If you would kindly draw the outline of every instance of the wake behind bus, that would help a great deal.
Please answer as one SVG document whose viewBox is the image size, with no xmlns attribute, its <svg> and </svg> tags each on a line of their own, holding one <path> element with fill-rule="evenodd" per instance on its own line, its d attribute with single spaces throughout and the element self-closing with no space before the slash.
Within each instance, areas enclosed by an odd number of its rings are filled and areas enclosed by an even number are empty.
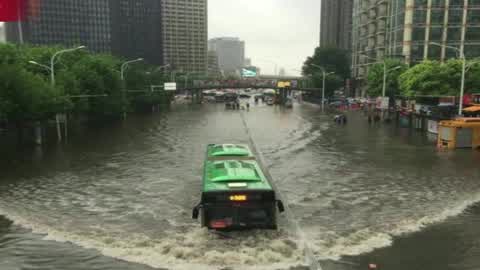
<svg viewBox="0 0 480 270">
<path fill-rule="evenodd" d="M 200 216 L 202 227 L 215 230 L 269 229 L 277 229 L 277 208 L 280 213 L 284 211 L 284 207 L 282 201 L 278 199 L 270 180 L 265 174 L 260 163 L 247 145 L 237 144 L 210 144 L 207 148 L 204 166 L 201 201 L 193 210 L 192 218 L 196 219 Z"/>
</svg>

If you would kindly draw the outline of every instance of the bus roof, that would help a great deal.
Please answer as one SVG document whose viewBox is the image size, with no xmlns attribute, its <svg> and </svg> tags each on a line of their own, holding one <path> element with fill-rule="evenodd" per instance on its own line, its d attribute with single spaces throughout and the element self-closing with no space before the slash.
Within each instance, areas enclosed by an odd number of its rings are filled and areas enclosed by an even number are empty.
<svg viewBox="0 0 480 270">
<path fill-rule="evenodd" d="M 253 157 L 253 155 L 251 151 L 247 145 L 239 144 L 209 144 L 207 150 L 207 154 L 208 158 L 221 157 L 229 156 L 236 157 Z"/>
<path fill-rule="evenodd" d="M 272 187 L 263 173 L 258 163 L 254 160 L 233 160 L 206 161 L 205 165 L 203 187 L 203 192 L 220 191 L 251 190 L 272 190 Z"/>
</svg>

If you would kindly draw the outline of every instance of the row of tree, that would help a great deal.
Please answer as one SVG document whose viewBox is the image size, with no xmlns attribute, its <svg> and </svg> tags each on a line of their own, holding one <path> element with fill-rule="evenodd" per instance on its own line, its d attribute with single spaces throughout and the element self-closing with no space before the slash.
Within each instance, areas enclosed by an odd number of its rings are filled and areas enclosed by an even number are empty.
<svg viewBox="0 0 480 270">
<path fill-rule="evenodd" d="M 125 60 L 110 55 L 89 53 L 85 50 L 78 50 L 60 55 L 55 62 L 55 83 L 51 83 L 49 66 L 52 55 L 63 48 L 59 47 L 44 47 L 8 44 L 0 44 L 0 120 L 20 124 L 27 121 L 39 121 L 52 118 L 55 114 L 66 112 L 73 114 L 83 114 L 97 118 L 117 118 L 125 111 L 150 109 L 152 105 L 168 104 L 170 96 L 163 91 L 150 92 L 150 85 L 160 85 L 169 80 L 169 75 L 159 68 L 142 62 L 133 63 L 125 73 L 125 81 L 120 80 L 120 67 Z"/>
<path fill-rule="evenodd" d="M 443 63 L 436 61 L 424 61 L 411 67 L 404 64 L 399 60 L 388 59 L 384 61 L 387 69 L 392 71 L 387 73 L 387 80 L 386 95 L 391 97 L 398 96 L 410 97 L 419 96 L 443 96 L 458 96 L 460 88 L 462 68 L 462 60 L 455 59 L 449 60 Z M 381 95 L 382 91 L 384 71 L 384 63 L 376 63 L 370 69 L 367 77 L 368 87 L 367 94 L 372 97 Z M 475 92 L 475 90 L 480 89 L 480 65 L 476 60 L 472 60 L 467 63 L 467 70 L 465 82 L 465 93 Z"/>
<path fill-rule="evenodd" d="M 385 66 L 387 71 L 386 95 L 391 97 L 400 96 L 408 97 L 419 96 L 436 96 L 445 95 L 458 96 L 460 88 L 462 68 L 462 61 L 457 59 L 449 60 L 443 63 L 436 61 L 424 61 L 410 67 L 405 64 L 400 60 L 396 59 L 386 59 L 369 67 L 367 78 L 367 94 L 372 97 L 381 96 L 383 91 L 383 81 Z M 349 52 L 338 48 L 323 48 L 317 47 L 313 56 L 307 58 L 303 67 L 303 75 L 311 79 L 312 87 L 318 88 L 322 88 L 323 72 L 332 74 L 326 77 L 326 96 L 332 96 L 335 90 L 341 88 L 345 85 L 345 81 L 350 77 L 350 67 Z M 465 82 L 465 93 L 474 92 L 480 90 L 480 62 L 477 60 L 472 60 L 467 62 L 467 70 Z"/>
</svg>

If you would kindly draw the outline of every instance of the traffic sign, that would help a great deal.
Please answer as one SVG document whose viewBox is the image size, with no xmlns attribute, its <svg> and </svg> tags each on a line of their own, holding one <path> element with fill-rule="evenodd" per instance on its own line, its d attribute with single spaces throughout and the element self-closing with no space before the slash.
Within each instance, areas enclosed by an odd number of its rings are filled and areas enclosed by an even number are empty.
<svg viewBox="0 0 480 270">
<path fill-rule="evenodd" d="M 169 83 L 164 83 L 164 90 L 167 91 L 175 91 L 177 90 L 177 86 L 175 82 L 167 82 Z"/>
</svg>

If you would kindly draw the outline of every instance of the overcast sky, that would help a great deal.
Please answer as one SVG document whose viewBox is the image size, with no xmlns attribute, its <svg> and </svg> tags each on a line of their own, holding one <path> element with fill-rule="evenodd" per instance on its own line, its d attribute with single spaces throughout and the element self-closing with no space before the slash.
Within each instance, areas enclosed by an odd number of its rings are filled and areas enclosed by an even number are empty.
<svg viewBox="0 0 480 270">
<path fill-rule="evenodd" d="M 273 74 L 275 65 L 269 62 L 277 62 L 279 67 L 284 67 L 287 74 L 296 75 L 301 73 L 292 69 L 300 69 L 305 58 L 313 54 L 314 48 L 319 44 L 320 12 L 320 0 L 208 0 L 209 6 L 209 38 L 228 36 L 238 37 L 246 42 L 246 57 L 251 58 L 253 65 L 260 67 L 263 74 Z"/>
</svg>

